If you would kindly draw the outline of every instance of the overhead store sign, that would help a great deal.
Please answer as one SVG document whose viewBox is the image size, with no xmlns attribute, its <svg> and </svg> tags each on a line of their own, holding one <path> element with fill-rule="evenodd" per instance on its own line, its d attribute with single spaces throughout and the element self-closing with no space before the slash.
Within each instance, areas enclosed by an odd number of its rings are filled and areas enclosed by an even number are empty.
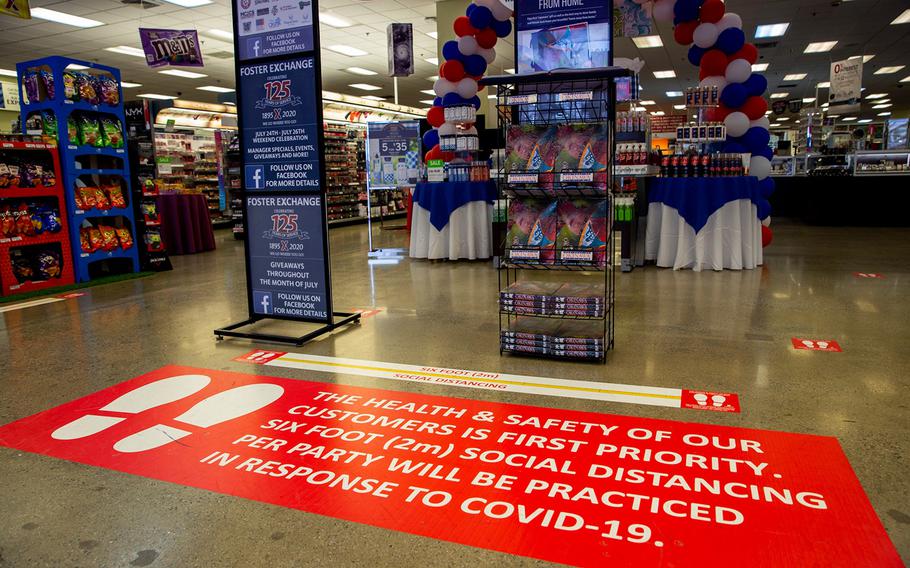
<svg viewBox="0 0 910 568">
<path fill-rule="evenodd" d="M 861 109 L 863 58 L 859 57 L 854 59 L 849 59 L 831 63 L 829 98 L 829 114 L 835 114 L 846 112 L 857 112 Z"/>
<path fill-rule="evenodd" d="M 436 539 L 575 566 L 673 566 L 681 568 L 734 564 L 757 566 L 850 566 L 901 567 L 902 563 L 835 438 L 469 400 L 184 367 L 169 366 L 0 428 L 0 445 L 26 451 Z"/>
<path fill-rule="evenodd" d="M 236 29 L 238 55 L 240 60 L 255 59 L 310 51 L 314 50 L 314 25 L 312 0 L 234 0 L 234 11 L 237 21 Z"/>
<path fill-rule="evenodd" d="M 179 30 L 139 28 L 140 39 L 148 66 L 154 68 L 166 66 L 176 66 L 199 67 L 204 66 L 201 48 L 196 30 Z"/>
</svg>

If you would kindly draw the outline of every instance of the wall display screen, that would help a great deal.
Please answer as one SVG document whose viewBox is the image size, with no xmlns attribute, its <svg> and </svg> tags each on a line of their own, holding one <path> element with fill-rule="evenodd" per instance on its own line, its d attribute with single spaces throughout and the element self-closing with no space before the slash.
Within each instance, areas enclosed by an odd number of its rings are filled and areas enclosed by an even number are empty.
<svg viewBox="0 0 910 568">
<path fill-rule="evenodd" d="M 609 66 L 612 61 L 612 2 L 601 0 L 515 0 L 517 71 L 522 74 L 561 69 L 574 70 Z"/>
<path fill-rule="evenodd" d="M 421 150 L 420 125 L 416 120 L 407 122 L 372 122 L 367 124 L 367 153 L 368 183 L 369 189 L 393 189 L 403 186 L 415 186 L 418 180 L 419 172 L 418 166 Z"/>
<path fill-rule="evenodd" d="M 908 123 L 910 123 L 910 119 L 902 118 L 904 119 L 892 119 L 888 120 L 887 139 L 887 149 L 904 149 L 908 148 L 908 127 Z"/>
<path fill-rule="evenodd" d="M 235 0 L 235 12 L 237 16 L 237 50 L 240 61 L 314 50 L 314 42 L 312 6 L 311 0 Z"/>
</svg>

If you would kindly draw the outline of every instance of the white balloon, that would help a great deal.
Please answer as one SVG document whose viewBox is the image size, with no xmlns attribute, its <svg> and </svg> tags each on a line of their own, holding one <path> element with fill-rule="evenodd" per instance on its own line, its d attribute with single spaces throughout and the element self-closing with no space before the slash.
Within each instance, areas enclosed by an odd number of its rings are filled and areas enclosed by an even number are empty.
<svg viewBox="0 0 910 568">
<path fill-rule="evenodd" d="M 726 80 L 730 83 L 744 83 L 750 76 L 752 72 L 751 64 L 746 59 L 736 59 L 728 64 L 725 75 Z"/>
<path fill-rule="evenodd" d="M 503 4 L 498 0 L 492 0 L 491 5 L 488 4 L 487 6 L 491 11 L 495 19 L 500 21 L 504 21 L 510 18 L 513 14 L 513 10 Z"/>
<path fill-rule="evenodd" d="M 457 129 L 455 123 L 446 122 L 438 127 L 438 131 L 440 136 L 449 136 L 457 134 Z"/>
<path fill-rule="evenodd" d="M 478 6 L 482 6 L 486 7 L 492 11 L 495 5 L 500 3 L 499 0 L 474 0 L 474 4 Z"/>
<path fill-rule="evenodd" d="M 719 76 L 709 76 L 702 80 L 699 84 L 700 88 L 711 87 L 717 87 L 719 92 L 722 92 L 728 83 L 725 77 Z"/>
<path fill-rule="evenodd" d="M 737 13 L 727 12 L 717 23 L 718 33 L 729 28 L 735 28 L 742 29 L 742 19 Z"/>
<path fill-rule="evenodd" d="M 714 46 L 718 38 L 719 31 L 716 25 L 712 23 L 703 23 L 697 26 L 693 34 L 694 42 L 700 48 L 706 49 Z"/>
<path fill-rule="evenodd" d="M 761 180 L 769 177 L 771 170 L 771 162 L 763 156 L 752 156 L 750 164 L 749 175 L 754 176 Z"/>
<path fill-rule="evenodd" d="M 449 93 L 456 91 L 456 84 L 443 78 L 439 78 L 434 83 L 433 90 L 437 96 L 442 97 Z"/>
<path fill-rule="evenodd" d="M 739 137 L 745 134 L 748 130 L 750 126 L 750 122 L 748 116 L 741 112 L 732 112 L 725 118 L 724 123 L 726 127 L 728 136 Z"/>
<path fill-rule="evenodd" d="M 469 99 L 477 95 L 478 87 L 477 81 L 469 78 L 464 78 L 457 83 L 456 92 L 465 99 Z"/>
<path fill-rule="evenodd" d="M 673 20 L 674 16 L 674 10 L 675 0 L 657 0 L 654 6 L 652 13 L 655 20 L 662 22 L 669 22 Z"/>
<path fill-rule="evenodd" d="M 765 116 L 757 120 L 751 121 L 750 127 L 757 127 L 761 128 L 765 130 L 770 130 L 770 121 L 767 116 Z"/>
<path fill-rule="evenodd" d="M 494 48 L 482 49 L 484 48 L 478 48 L 477 54 L 481 55 L 484 58 L 488 65 L 493 63 L 496 58 L 496 52 Z"/>
<path fill-rule="evenodd" d="M 458 39 L 458 48 L 461 53 L 466 56 L 476 54 L 480 48 L 476 40 L 473 36 L 463 36 Z"/>
<path fill-rule="evenodd" d="M 768 217 L 761 221 L 761 224 L 766 227 L 770 227 L 771 225 L 771 216 L 768 216 Z"/>
</svg>

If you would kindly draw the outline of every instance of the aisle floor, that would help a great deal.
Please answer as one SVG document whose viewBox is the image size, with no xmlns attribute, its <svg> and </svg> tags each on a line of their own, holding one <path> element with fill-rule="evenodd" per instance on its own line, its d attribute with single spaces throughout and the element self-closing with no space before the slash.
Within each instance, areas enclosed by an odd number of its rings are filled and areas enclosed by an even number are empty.
<svg viewBox="0 0 910 568">
<path fill-rule="evenodd" d="M 225 232 L 219 232 L 217 252 L 173 259 L 175 270 L 148 278 L 88 289 L 83 297 L 0 314 L 0 423 L 6 424 L 169 364 L 174 364 L 502 402 L 833 436 L 837 437 L 903 561 L 910 561 L 910 479 L 906 474 L 910 452 L 910 356 L 906 348 L 910 315 L 910 230 L 808 227 L 780 222 L 764 267 L 756 271 L 691 273 L 649 268 L 618 276 L 616 346 L 605 366 L 500 356 L 498 349 L 497 272 L 486 261 L 454 263 L 404 260 L 397 264 L 367 265 L 365 226 L 331 230 L 336 309 L 382 309 L 355 329 L 341 332 L 295 350 L 312 354 L 562 378 L 739 393 L 742 414 L 687 413 L 683 410 L 399 382 L 360 376 L 257 367 L 231 360 L 253 348 L 246 340 L 215 341 L 212 329 L 246 317 L 243 248 Z M 547 563 L 349 522 L 0 447 L 0 566 L 435 566 L 534 566 Z M 791 337 L 836 339 L 845 350 L 838 354 L 793 350 Z M 388 246 L 405 246 L 404 232 L 388 231 L 381 235 Z M 857 279 L 854 272 L 882 272 L 884 279 Z"/>
</svg>

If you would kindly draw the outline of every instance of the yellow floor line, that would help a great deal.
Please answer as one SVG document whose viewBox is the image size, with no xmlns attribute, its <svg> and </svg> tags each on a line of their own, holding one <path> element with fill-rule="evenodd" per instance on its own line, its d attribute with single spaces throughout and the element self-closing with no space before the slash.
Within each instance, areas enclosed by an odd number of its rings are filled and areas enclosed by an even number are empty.
<svg viewBox="0 0 910 568">
<path fill-rule="evenodd" d="M 500 379 L 476 378 L 477 382 L 484 382 L 516 386 L 524 386 L 562 390 L 626 396 L 676 400 L 681 400 L 681 396 L 600 389 L 585 387 L 579 387 L 568 385 L 554 385 L 517 381 L 512 381 Z M 470 379 L 463 376 L 435 373 L 400 370 L 343 363 L 335 363 L 294 358 L 283 356 L 274 361 L 284 361 L 309 364 L 321 366 L 336 367 L 373 371 L 394 372 L 406 372 L 430 377 L 466 380 Z"/>
</svg>

